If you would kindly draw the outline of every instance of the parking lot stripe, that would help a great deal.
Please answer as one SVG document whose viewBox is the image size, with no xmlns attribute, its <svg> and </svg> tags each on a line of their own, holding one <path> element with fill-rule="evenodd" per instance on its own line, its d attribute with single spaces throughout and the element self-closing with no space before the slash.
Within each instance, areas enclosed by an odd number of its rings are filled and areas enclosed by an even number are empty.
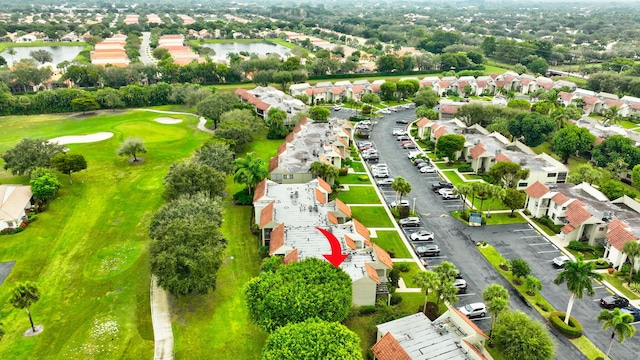
<svg viewBox="0 0 640 360">
<path fill-rule="evenodd" d="M 545 243 L 541 243 L 527 244 L 530 246 L 537 246 L 542 245 L 546 245 L 550 244 L 547 242 L 543 242 Z"/>
<path fill-rule="evenodd" d="M 605 288 L 605 286 L 595 286 L 597 287 L 593 287 L 593 289 L 598 289 Z"/>
<path fill-rule="evenodd" d="M 467 293 L 463 294 L 457 294 L 458 297 L 469 296 L 476 295 L 476 293 Z"/>
<path fill-rule="evenodd" d="M 602 285 L 602 282 L 598 281 L 600 280 L 594 279 L 594 283 L 595 282 L 598 284 Z"/>
<path fill-rule="evenodd" d="M 515 230 L 511 230 L 514 232 L 519 232 L 528 231 L 535 230 L 533 229 L 517 229 Z"/>
<path fill-rule="evenodd" d="M 523 239 L 528 238 L 536 238 L 540 236 L 537 235 L 534 235 L 530 236 L 524 236 L 520 237 Z"/>
<path fill-rule="evenodd" d="M 606 289 L 611 295 L 615 295 L 615 294 L 611 289 L 607 288 Z"/>
<path fill-rule="evenodd" d="M 540 251 L 536 253 L 540 253 L 538 254 L 548 253 L 556 252 L 559 250 L 555 249 L 557 250 Z"/>
</svg>

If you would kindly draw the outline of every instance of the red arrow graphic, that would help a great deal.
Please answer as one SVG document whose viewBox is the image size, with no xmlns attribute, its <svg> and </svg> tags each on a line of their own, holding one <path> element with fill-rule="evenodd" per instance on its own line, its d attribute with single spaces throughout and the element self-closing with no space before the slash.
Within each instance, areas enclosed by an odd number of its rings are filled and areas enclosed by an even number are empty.
<svg viewBox="0 0 640 360">
<path fill-rule="evenodd" d="M 323 254 L 324 257 L 332 264 L 336 267 L 339 267 L 342 262 L 348 257 L 348 254 L 342 254 L 342 251 L 340 243 L 333 233 L 319 227 L 316 227 L 327 239 L 329 241 L 331 248 L 331 254 Z"/>
</svg>

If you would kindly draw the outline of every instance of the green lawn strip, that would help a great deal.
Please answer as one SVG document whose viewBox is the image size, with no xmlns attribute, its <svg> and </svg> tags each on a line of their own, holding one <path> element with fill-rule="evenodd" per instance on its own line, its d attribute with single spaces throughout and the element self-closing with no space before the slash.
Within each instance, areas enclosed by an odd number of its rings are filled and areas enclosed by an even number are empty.
<svg viewBox="0 0 640 360">
<path fill-rule="evenodd" d="M 342 201 L 347 204 L 380 204 L 381 202 L 373 187 L 374 186 L 351 186 L 348 191 L 340 191 L 337 197 Z"/>
<path fill-rule="evenodd" d="M 605 281 L 606 281 L 613 286 L 619 291 L 625 295 L 628 299 L 632 300 L 636 300 L 640 299 L 638 295 L 624 286 L 628 280 L 628 273 L 622 277 L 618 277 L 616 272 L 616 275 L 612 275 L 605 273 L 601 273 Z"/>
<path fill-rule="evenodd" d="M 162 180 L 171 164 L 189 157 L 209 136 L 195 129 L 196 118 L 176 116 L 186 121 L 172 125 L 164 125 L 153 121 L 160 114 L 140 111 L 128 111 L 123 113 L 104 114 L 78 119 L 62 115 L 3 117 L 0 121 L 2 128 L 17 121 L 20 125 L 7 127 L 13 130 L 0 133 L 0 149 L 9 149 L 23 137 L 52 137 L 109 131 L 115 133 L 112 138 L 100 142 L 67 145 L 71 152 L 83 154 L 88 161 L 88 169 L 74 175 L 74 185 L 69 185 L 66 176 L 59 176 L 63 185 L 56 200 L 21 234 L 3 237 L 0 243 L 0 261 L 16 261 L 16 265 L 0 290 L 0 303 L 7 303 L 10 291 L 17 282 L 36 281 L 42 294 L 41 300 L 31 308 L 36 323 L 45 325 L 45 332 L 36 339 L 22 337 L 22 332 L 29 326 L 25 313 L 6 306 L 0 312 L 7 334 L 0 344 L 2 358 L 46 358 L 53 354 L 66 358 L 114 357 L 148 358 L 152 356 L 154 347 L 150 314 L 149 287 L 148 225 L 151 215 L 165 202 L 162 198 Z M 125 159 L 114 156 L 120 141 L 129 136 L 141 136 L 147 148 L 144 163 L 132 167 Z M 26 178 L 7 177 L 27 184 Z"/>
<path fill-rule="evenodd" d="M 435 163 L 438 168 L 441 169 L 445 170 L 450 169 L 456 169 L 460 166 L 464 164 L 465 163 L 455 163 L 449 164 L 445 161 L 441 162 L 437 162 Z"/>
<path fill-rule="evenodd" d="M 375 228 L 389 228 L 393 227 L 393 224 L 386 212 L 384 206 L 364 206 L 350 205 L 352 213 L 352 217 L 356 219 L 364 225 L 368 227 Z"/>
<path fill-rule="evenodd" d="M 597 253 L 595 255 L 594 252 L 590 251 L 583 252 L 567 248 L 566 246 L 564 249 L 569 252 L 575 257 L 583 257 L 584 260 L 593 260 L 601 258 L 603 256 L 598 256 Z M 604 255 L 601 251 L 599 255 Z"/>
<path fill-rule="evenodd" d="M 393 230 L 388 231 L 376 231 L 377 237 L 375 238 L 371 238 L 372 242 L 378 245 L 385 250 L 389 252 L 392 248 L 395 258 L 411 258 L 411 254 L 405 245 L 397 231 Z"/>
<path fill-rule="evenodd" d="M 369 178 L 366 174 L 346 174 L 348 175 L 336 177 L 338 178 L 335 179 L 341 184 L 371 184 L 371 182 Z M 365 179 L 364 181 L 359 179 L 361 178 Z"/>
<path fill-rule="evenodd" d="M 195 359 L 210 358 L 212 354 L 221 359 L 255 359 L 262 349 L 268 333 L 261 330 L 249 320 L 247 308 L 244 301 L 243 288 L 248 280 L 259 274 L 260 259 L 257 251 L 259 247 L 257 237 L 250 232 L 251 206 L 238 206 L 227 203 L 225 207 L 225 220 L 221 229 L 228 240 L 228 246 L 225 252 L 223 265 L 219 268 L 215 291 L 205 295 L 198 295 L 177 299 L 172 307 L 176 357 Z"/>
<path fill-rule="evenodd" d="M 554 231 L 534 218 L 531 218 L 532 221 L 549 236 L 553 236 L 557 235 Z"/>
<path fill-rule="evenodd" d="M 195 108 L 190 108 L 184 105 L 161 105 L 159 106 L 154 106 L 144 108 L 146 109 L 150 109 L 164 111 L 181 112 L 194 113 L 192 114 L 196 115 L 197 109 Z"/>
<path fill-rule="evenodd" d="M 344 321 L 344 325 L 346 326 L 358 336 L 360 340 L 360 344 L 363 358 L 368 359 L 367 353 L 369 353 L 372 346 L 376 343 L 377 337 L 377 330 L 376 325 L 378 324 L 376 320 L 377 318 L 375 314 L 370 314 L 368 315 L 355 315 Z"/>
<path fill-rule="evenodd" d="M 553 153 L 550 142 L 546 141 L 544 142 L 538 146 L 530 148 L 537 154 L 546 153 L 551 155 Z"/>
<path fill-rule="evenodd" d="M 493 225 L 516 224 L 522 224 L 527 223 L 527 220 L 523 217 L 516 211 L 513 218 L 509 217 L 510 213 L 492 213 L 490 218 L 486 219 L 488 225 Z"/>
<path fill-rule="evenodd" d="M 405 284 L 407 288 L 414 288 L 418 286 L 414 284 L 413 278 L 417 273 L 421 271 L 418 265 L 414 262 L 396 262 L 398 263 L 394 263 L 394 267 L 399 265 L 400 264 L 408 264 L 409 266 L 409 271 L 407 272 L 400 272 L 400 276 L 404 279 Z"/>
<path fill-rule="evenodd" d="M 443 173 L 449 180 L 452 183 L 457 187 L 460 185 L 465 183 L 465 182 L 455 171 L 449 170 L 444 170 Z"/>
<path fill-rule="evenodd" d="M 546 299 L 539 293 L 532 297 L 526 294 L 526 290 L 524 285 L 514 285 L 512 281 L 513 277 L 510 271 L 504 271 L 498 266 L 501 264 L 506 264 L 506 260 L 502 256 L 493 246 L 487 245 L 485 248 L 479 247 L 478 249 L 480 252 L 501 275 L 530 303 L 532 307 L 542 315 L 547 320 L 551 312 L 556 311 Z M 588 359 L 593 359 L 598 356 L 603 356 L 603 353 L 584 335 L 579 338 L 570 340 L 582 353 L 586 355 Z M 547 308 L 542 310 L 541 306 Z"/>
<path fill-rule="evenodd" d="M 481 175 L 477 175 L 472 173 L 463 173 L 460 175 L 462 175 L 465 181 L 478 180 L 483 180 L 483 178 Z"/>
<path fill-rule="evenodd" d="M 364 166 L 362 162 L 354 161 L 351 165 L 350 167 L 356 172 L 365 172 L 365 170 Z"/>
<path fill-rule="evenodd" d="M 280 45 L 288 48 L 293 50 L 297 49 L 304 53 L 305 55 L 309 53 L 309 51 L 302 47 L 292 43 L 279 38 L 268 38 L 270 39 L 266 39 L 266 41 Z"/>
<path fill-rule="evenodd" d="M 640 125 L 627 120 L 621 120 L 617 122 L 617 124 L 626 129 L 630 129 L 635 128 L 640 126 Z"/>
<path fill-rule="evenodd" d="M 491 346 L 485 346 L 486 350 L 487 350 L 494 360 L 505 360 L 505 356 L 494 346 L 490 347 Z"/>
</svg>

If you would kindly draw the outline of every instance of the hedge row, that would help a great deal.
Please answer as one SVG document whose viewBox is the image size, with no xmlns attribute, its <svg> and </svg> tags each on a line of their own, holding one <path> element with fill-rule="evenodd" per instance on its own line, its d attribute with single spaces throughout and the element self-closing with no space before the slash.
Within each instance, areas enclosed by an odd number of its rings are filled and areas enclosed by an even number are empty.
<svg viewBox="0 0 640 360">
<path fill-rule="evenodd" d="M 555 311 L 551 313 L 549 319 L 552 325 L 558 330 L 567 335 L 577 337 L 582 335 L 582 331 L 583 329 L 581 324 L 578 320 L 571 316 L 569 320 L 569 325 L 565 324 L 564 320 L 566 316 L 566 312 Z"/>
</svg>

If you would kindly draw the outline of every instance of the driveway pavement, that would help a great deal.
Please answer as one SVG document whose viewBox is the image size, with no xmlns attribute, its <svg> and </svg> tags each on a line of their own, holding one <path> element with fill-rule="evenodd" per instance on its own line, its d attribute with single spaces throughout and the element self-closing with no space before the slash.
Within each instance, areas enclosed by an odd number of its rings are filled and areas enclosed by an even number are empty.
<svg viewBox="0 0 640 360">
<path fill-rule="evenodd" d="M 423 228 L 433 231 L 435 235 L 434 243 L 440 246 L 440 256 L 423 258 L 429 268 L 435 266 L 445 260 L 455 264 L 469 285 L 467 294 L 461 294 L 455 306 L 459 307 L 469 303 L 482 301 L 482 289 L 491 284 L 499 284 L 507 288 L 511 296 L 510 305 L 512 309 L 524 312 L 531 317 L 544 322 L 543 318 L 520 298 L 518 294 L 492 267 L 477 250 L 475 242 L 486 240 L 487 232 L 495 232 L 492 236 L 499 237 L 504 233 L 513 233 L 510 228 L 502 226 L 478 227 L 468 227 L 449 215 L 449 211 L 462 207 L 460 200 L 442 200 L 440 196 L 431 190 L 431 183 L 440 179 L 437 175 L 420 173 L 411 163 L 407 157 L 408 150 L 401 149 L 400 143 L 392 135 L 392 128 L 405 126 L 396 124 L 396 120 L 403 119 L 411 121 L 415 120 L 415 109 L 411 109 L 389 114 L 378 120 L 371 133 L 371 139 L 380 155 L 379 163 L 384 163 L 388 165 L 391 177 L 403 176 L 412 186 L 412 190 L 406 197 L 419 214 Z M 585 357 L 563 337 L 556 335 L 558 346 L 556 355 L 558 359 L 584 359 Z M 489 316 L 482 319 L 473 319 L 480 328 L 488 332 L 490 324 Z M 387 188 L 381 188 L 388 202 L 395 200 L 395 194 Z M 420 228 L 403 229 L 406 235 Z M 347 114 L 333 113 L 339 117 Z M 568 293 L 563 294 L 568 300 Z M 551 331 L 555 336 L 556 331 Z"/>
<path fill-rule="evenodd" d="M 153 57 L 151 53 L 150 40 L 150 32 L 142 32 L 142 39 L 140 49 L 140 60 L 143 64 L 147 65 L 151 65 L 156 64 L 156 60 Z"/>
</svg>

